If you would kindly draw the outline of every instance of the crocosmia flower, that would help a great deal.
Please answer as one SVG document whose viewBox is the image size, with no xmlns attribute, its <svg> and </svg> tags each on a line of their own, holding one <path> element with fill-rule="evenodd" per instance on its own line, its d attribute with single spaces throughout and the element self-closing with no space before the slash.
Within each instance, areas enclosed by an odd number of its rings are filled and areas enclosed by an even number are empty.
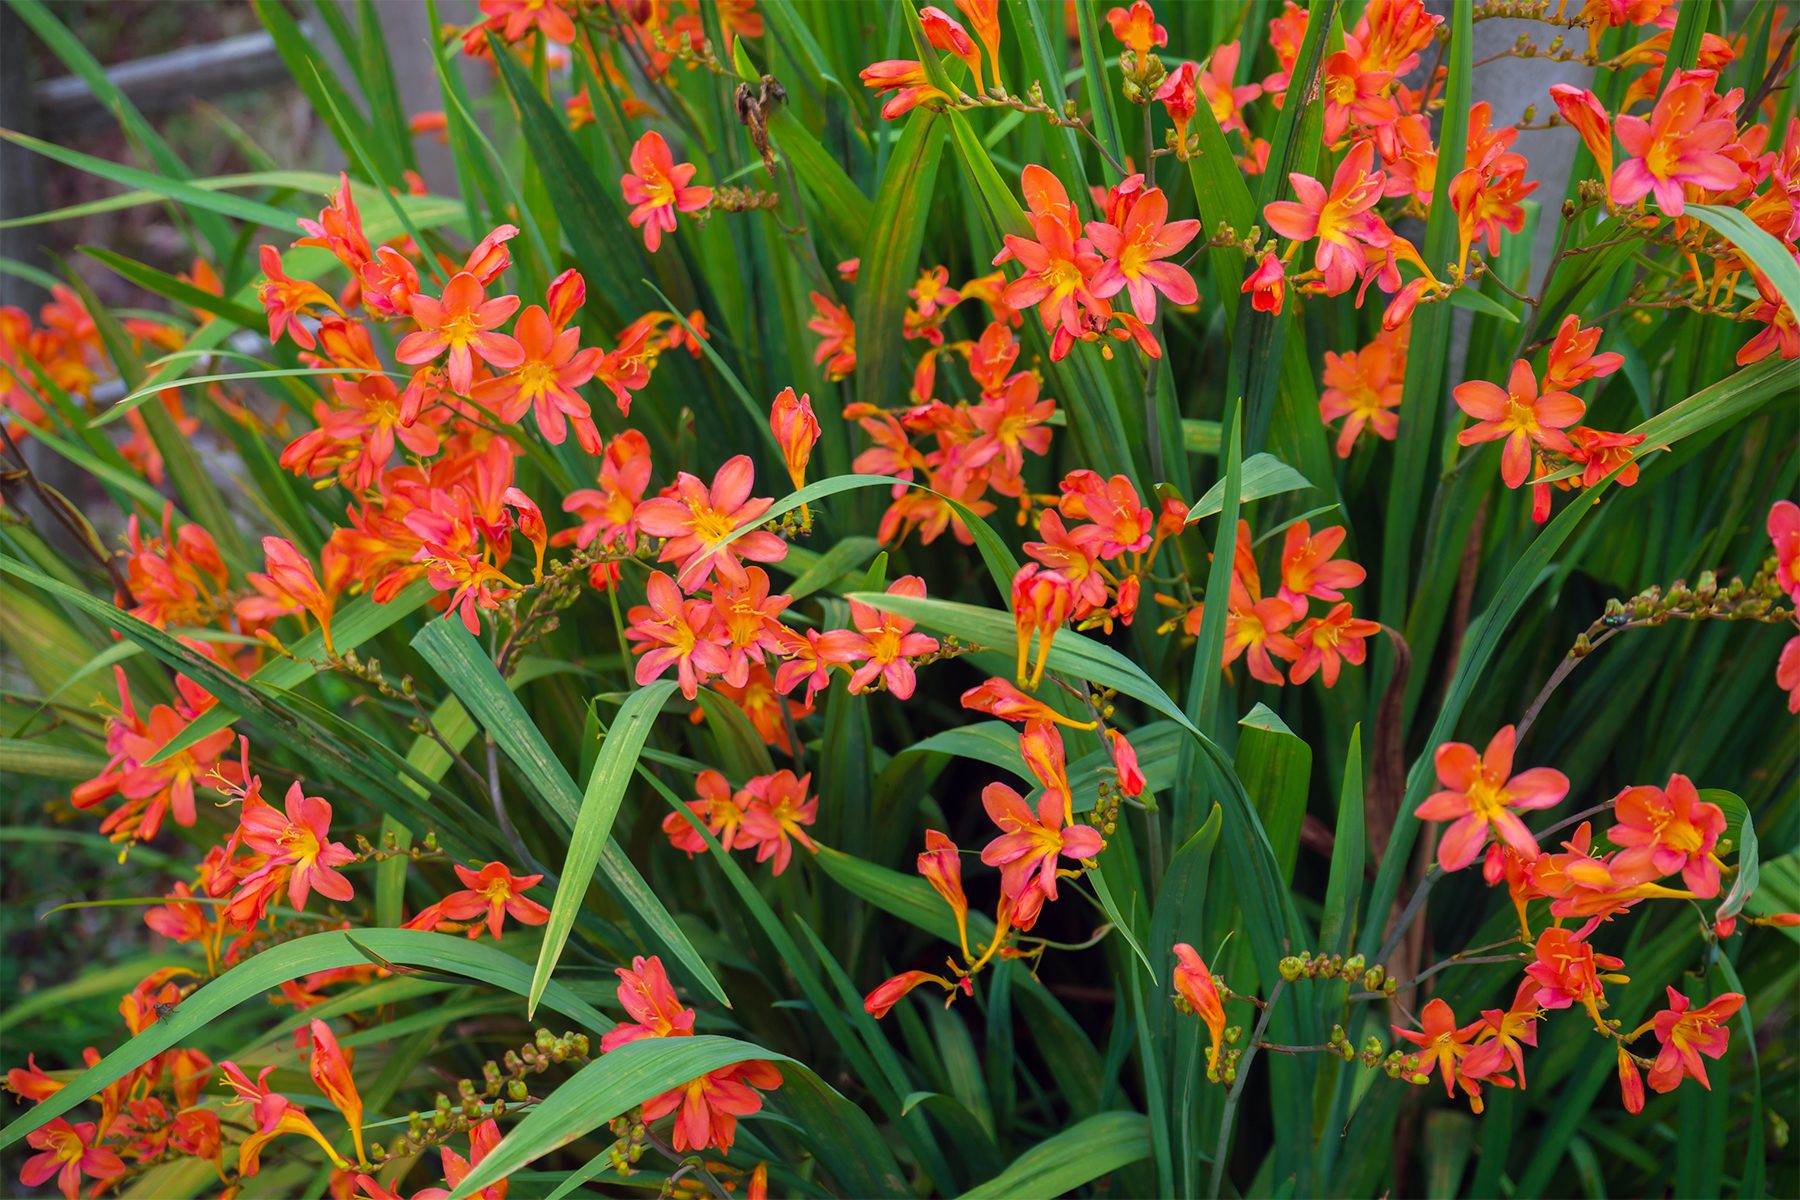
<svg viewBox="0 0 1800 1200">
<path fill-rule="evenodd" d="M 1478 857 L 1490 831 L 1526 859 L 1538 855 L 1538 845 L 1515 811 L 1548 808 L 1562 801 L 1569 789 L 1568 778 L 1552 768 L 1535 768 L 1513 775 L 1515 728 L 1509 724 L 1495 734 L 1482 754 L 1463 743 L 1446 743 L 1438 748 L 1434 757 L 1441 790 L 1430 795 L 1415 813 L 1424 820 L 1452 822 L 1439 844 L 1438 863 L 1446 871 L 1461 870 Z"/>
<path fill-rule="evenodd" d="M 1564 391 L 1540 392 L 1536 375 L 1524 358 L 1514 362 L 1506 389 L 1481 379 L 1460 384 L 1452 392 L 1459 407 L 1477 422 L 1458 433 L 1457 442 L 1465 447 L 1503 438 L 1502 477 L 1509 489 L 1523 485 L 1530 471 L 1533 446 L 1568 454 L 1573 448 L 1564 430 L 1580 421 L 1586 408 L 1578 398 Z"/>
<path fill-rule="evenodd" d="M 773 498 L 751 498 L 755 469 L 748 455 L 738 455 L 721 466 L 710 488 L 690 473 L 679 473 L 672 495 L 645 500 L 637 510 L 637 525 L 643 532 L 668 539 L 658 561 L 678 563 L 677 581 L 683 589 L 693 591 L 715 571 L 721 579 L 741 586 L 748 579 L 741 561 L 778 562 L 787 553 L 787 544 L 772 532 L 752 528 L 773 504 Z"/>
<path fill-rule="evenodd" d="M 1710 1091 L 1710 1085 L 1702 1056 L 1718 1060 L 1728 1048 L 1729 1033 L 1726 1023 L 1744 1003 L 1744 995 L 1737 993 L 1725 993 L 1698 1009 L 1691 1008 L 1691 1001 L 1672 987 L 1667 987 L 1669 1007 L 1652 1017 L 1651 1026 L 1662 1047 L 1647 1077 L 1652 1090 L 1662 1094 L 1671 1091 L 1685 1078 L 1691 1078 Z"/>
<path fill-rule="evenodd" d="M 1727 828 L 1723 809 L 1702 800 L 1689 777 L 1675 773 L 1663 789 L 1649 784 L 1625 788 L 1614 800 L 1615 825 L 1607 831 L 1608 841 L 1625 848 L 1611 863 L 1616 877 L 1646 882 L 1680 872 L 1688 889 L 1702 899 L 1718 895 L 1721 877 L 1714 847 Z"/>
<path fill-rule="evenodd" d="M 97 1144 L 96 1123 L 72 1124 L 64 1118 L 56 1118 L 27 1135 L 28 1146 L 41 1152 L 26 1160 L 21 1169 L 20 1181 L 29 1187 L 37 1187 L 54 1178 L 66 1200 L 78 1200 L 82 1177 L 96 1180 L 96 1195 L 105 1185 L 105 1181 L 124 1174 L 125 1164 L 114 1151 Z"/>
<path fill-rule="evenodd" d="M 526 354 L 517 340 L 496 330 L 519 309 L 520 298 L 510 295 L 487 300 L 481 283 L 473 274 L 462 272 L 451 278 L 440 299 L 421 294 L 412 299 L 412 315 L 421 328 L 401 339 L 394 354 L 400 362 L 415 366 L 434 361 L 447 353 L 449 384 L 456 393 L 466 395 L 473 389 L 473 358 L 478 357 L 495 369 L 509 371 L 523 363 Z"/>
<path fill-rule="evenodd" d="M 691 213 L 703 209 L 711 202 L 712 188 L 689 185 L 697 169 L 692 163 L 674 164 L 667 142 L 653 130 L 644 134 L 633 147 L 630 156 L 631 171 L 620 178 L 625 201 L 634 206 L 627 219 L 632 228 L 643 226 L 646 249 L 653 253 L 659 249 L 663 234 L 675 231 L 677 212 Z"/>
<path fill-rule="evenodd" d="M 1210 969 L 1190 944 L 1179 943 L 1172 947 L 1178 961 L 1174 974 L 1174 984 L 1178 995 L 1202 1020 L 1209 1030 L 1208 1065 L 1209 1076 L 1215 1073 L 1226 1024 L 1226 1013 Z"/>
</svg>

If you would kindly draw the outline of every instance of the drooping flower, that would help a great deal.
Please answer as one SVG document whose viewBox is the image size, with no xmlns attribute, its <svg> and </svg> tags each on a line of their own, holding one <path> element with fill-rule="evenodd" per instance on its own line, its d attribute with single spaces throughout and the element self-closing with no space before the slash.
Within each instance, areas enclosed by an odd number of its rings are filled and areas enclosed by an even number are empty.
<svg viewBox="0 0 1800 1200">
<path fill-rule="evenodd" d="M 1514 811 L 1547 808 L 1561 802 L 1569 790 L 1569 780 L 1561 772 L 1541 766 L 1513 775 L 1515 728 L 1508 724 L 1494 735 L 1484 752 L 1478 754 L 1472 745 L 1448 742 L 1438 747 L 1434 757 L 1441 790 L 1432 794 L 1415 811 L 1424 820 L 1452 822 L 1439 843 L 1438 860 L 1444 871 L 1455 871 L 1467 866 L 1478 856 L 1490 832 L 1525 858 L 1536 858 L 1539 846 Z"/>
<path fill-rule="evenodd" d="M 1645 1105 L 1644 1083 L 1636 1059 L 1621 1041 L 1617 1047 L 1617 1064 L 1623 1105 L 1627 1111 L 1635 1115 L 1642 1112 Z"/>
<path fill-rule="evenodd" d="M 1553 926 L 1541 932 L 1535 947 L 1536 959 L 1525 968 L 1527 974 L 1541 986 L 1536 999 L 1541 1008 L 1563 1009 L 1579 1003 L 1588 1011 L 1597 1028 L 1606 1028 L 1598 1010 L 1604 1002 L 1604 984 L 1629 982 L 1627 977 L 1615 971 L 1624 965 L 1620 958 L 1596 952 L 1577 932 Z"/>
<path fill-rule="evenodd" d="M 363 1103 L 351 1072 L 352 1056 L 342 1049 L 326 1023 L 314 1018 L 307 1029 L 311 1050 L 309 1072 L 313 1081 L 344 1117 L 351 1131 L 359 1162 L 365 1160 L 362 1131 Z"/>
<path fill-rule="evenodd" d="M 244 578 L 258 591 L 259 596 L 238 601 L 236 610 L 241 619 L 254 622 L 268 621 L 275 616 L 304 611 L 319 622 L 327 655 L 332 653 L 330 623 L 339 581 L 328 578 L 334 585 L 329 592 L 321 586 L 310 562 L 286 539 L 270 536 L 263 539 L 267 573 L 248 572 Z"/>
<path fill-rule="evenodd" d="M 616 994 L 630 1021 L 620 1023 L 602 1037 L 601 1047 L 604 1053 L 632 1041 L 647 1038 L 692 1036 L 696 1012 L 680 1003 L 658 956 L 636 956 L 629 967 L 615 968 L 620 981 Z"/>
<path fill-rule="evenodd" d="M 1692 1078 L 1710 1091 L 1710 1085 L 1702 1056 L 1718 1060 L 1728 1048 L 1729 1032 L 1726 1022 L 1742 1007 L 1745 997 L 1738 993 L 1724 993 L 1696 1010 L 1688 999 L 1672 987 L 1667 987 L 1669 1007 L 1652 1017 L 1651 1026 L 1662 1047 L 1647 1077 L 1652 1090 L 1662 1094 L 1674 1090 L 1684 1078 Z"/>
<path fill-rule="evenodd" d="M 927 829 L 925 837 L 925 850 L 916 857 L 916 870 L 948 904 L 957 922 L 961 944 L 967 954 L 967 924 L 968 904 L 961 881 L 959 848 L 942 832 Z"/>
<path fill-rule="evenodd" d="M 1552 390 L 1540 393 L 1537 378 L 1526 359 L 1515 360 L 1506 389 L 1482 379 L 1459 384 L 1452 392 L 1459 407 L 1477 422 L 1458 433 L 1457 442 L 1465 447 L 1503 438 L 1502 477 L 1509 489 L 1523 485 L 1530 471 L 1533 446 L 1565 453 L 1573 448 L 1564 430 L 1580 421 L 1586 406 L 1569 392 Z"/>
<path fill-rule="evenodd" d="M 955 991 L 956 985 L 936 974 L 919 970 L 909 970 L 888 979 L 867 994 L 864 1000 L 865 1011 L 877 1020 L 885 1017 L 895 1004 L 911 991 L 927 982 L 935 983 L 949 991 Z"/>
<path fill-rule="evenodd" d="M 1079 729 L 1090 729 L 1095 726 L 1093 721 L 1082 722 L 1063 715 L 1049 705 L 1023 693 L 1009 681 L 1000 677 L 991 677 L 983 683 L 963 693 L 961 701 L 963 707 L 986 713 L 1003 720 L 1019 722 L 1039 721 L 1052 722 Z"/>
<path fill-rule="evenodd" d="M 496 370 L 509 371 L 523 363 L 526 354 L 517 340 L 496 330 L 519 309 L 520 298 L 512 294 L 487 300 L 482 283 L 471 273 L 461 272 L 453 276 L 438 299 L 422 293 L 412 299 L 412 316 L 421 328 L 403 337 L 394 351 L 398 361 L 417 367 L 447 354 L 449 384 L 456 393 L 467 396 L 473 388 L 473 358 L 478 357 Z"/>
<path fill-rule="evenodd" d="M 1140 766 L 1136 752 L 1125 735 L 1116 729 L 1108 728 L 1105 733 L 1105 739 L 1114 764 L 1113 768 L 1121 790 L 1126 796 L 1138 796 L 1146 789 L 1147 782 Z"/>
<path fill-rule="evenodd" d="M 1174 973 L 1174 983 L 1178 996 L 1198 1014 L 1209 1029 L 1210 1041 L 1207 1057 L 1209 1078 L 1216 1075 L 1218 1058 L 1226 1026 L 1226 1013 L 1210 969 L 1190 943 L 1177 943 L 1172 949 L 1178 960 Z"/>
<path fill-rule="evenodd" d="M 1199 94 L 1198 89 L 1199 65 L 1192 62 L 1183 62 L 1169 74 L 1154 94 L 1154 99 L 1164 104 L 1174 128 L 1178 155 L 1185 158 L 1189 124 L 1198 109 Z"/>
<path fill-rule="evenodd" d="M 309 1138 L 321 1147 L 338 1169 L 347 1169 L 348 1165 L 308 1116 L 284 1096 L 269 1090 L 266 1081 L 274 1066 L 264 1067 L 254 1084 L 234 1062 L 226 1060 L 218 1064 L 224 1074 L 224 1081 L 237 1093 L 238 1101 L 249 1104 L 257 1129 L 240 1144 L 238 1166 L 240 1175 L 253 1176 L 260 1171 L 260 1151 L 270 1140 L 286 1134 L 298 1134 Z"/>
<path fill-rule="evenodd" d="M 738 455 L 726 462 L 716 474 L 710 488 L 691 473 L 679 473 L 672 494 L 645 500 L 637 509 L 637 524 L 643 532 L 668 539 L 658 561 L 679 563 L 677 581 L 684 590 L 693 591 L 715 571 L 722 580 L 742 586 L 748 579 L 741 558 L 757 562 L 779 562 L 787 553 L 787 543 L 772 532 L 752 528 L 773 504 L 773 498 L 751 498 L 755 469 L 748 455 Z"/>
<path fill-rule="evenodd" d="M 930 83 L 922 63 L 916 60 L 883 60 L 872 63 L 859 72 L 859 77 L 867 87 L 878 95 L 888 92 L 895 93 L 882 105 L 881 116 L 886 120 L 894 120 L 926 101 L 947 98 L 944 93 Z"/>
<path fill-rule="evenodd" d="M 1012 602 L 1017 642 L 1016 679 L 1020 685 L 1035 689 L 1042 679 L 1054 638 L 1075 611 L 1076 593 L 1072 581 L 1059 571 L 1048 569 L 1038 562 L 1030 562 L 1016 573 L 1012 584 Z M 1030 647 L 1034 633 L 1039 641 L 1035 663 L 1030 659 Z"/>
<path fill-rule="evenodd" d="M 1277 255 L 1270 251 L 1264 253 L 1257 262 L 1254 270 L 1245 280 L 1240 289 L 1241 294 L 1251 294 L 1253 310 L 1279 315 L 1282 310 L 1286 286 L 1284 266 Z"/>
<path fill-rule="evenodd" d="M 1574 128 L 1596 161 L 1602 182 L 1610 188 L 1613 174 L 1614 159 L 1611 118 L 1592 91 L 1563 84 L 1550 85 L 1549 93 L 1565 123 Z"/>
<path fill-rule="evenodd" d="M 919 10 L 920 23 L 929 43 L 937 50 L 952 54 L 970 68 L 977 95 L 985 91 L 982 80 L 982 59 L 967 31 L 960 23 L 936 6 L 927 6 Z"/>
<path fill-rule="evenodd" d="M 1702 899 L 1718 895 L 1721 877 L 1714 847 L 1727 828 L 1724 813 L 1717 805 L 1702 801 L 1690 778 L 1675 773 L 1664 788 L 1646 785 L 1625 788 L 1614 798 L 1615 825 L 1607 831 L 1607 839 L 1624 849 L 1612 862 L 1613 871 L 1618 878 L 1649 882 L 1680 871 L 1688 889 Z"/>
<path fill-rule="evenodd" d="M 825 365 L 828 379 L 838 381 L 853 373 L 856 363 L 855 324 L 847 308 L 816 292 L 810 292 L 809 296 L 816 315 L 807 322 L 807 328 L 821 335 L 821 341 L 815 353 L 814 361 Z"/>
<path fill-rule="evenodd" d="M 642 225 L 646 248 L 652 253 L 658 251 L 663 234 L 675 232 L 677 212 L 694 212 L 706 207 L 712 200 L 712 188 L 689 184 L 697 169 L 692 163 L 674 164 L 667 142 L 654 130 L 645 133 L 633 147 L 629 159 L 631 170 L 620 178 L 625 201 L 633 206 L 627 221 L 634 228 Z"/>
</svg>

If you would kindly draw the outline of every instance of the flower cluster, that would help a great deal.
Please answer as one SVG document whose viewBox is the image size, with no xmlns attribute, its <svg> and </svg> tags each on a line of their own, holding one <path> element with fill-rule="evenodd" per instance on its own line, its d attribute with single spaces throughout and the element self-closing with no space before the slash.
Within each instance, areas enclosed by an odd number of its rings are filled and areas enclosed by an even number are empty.
<svg viewBox="0 0 1800 1200">
<path fill-rule="evenodd" d="M 692 857 L 708 849 L 696 826 L 704 827 L 727 852 L 734 849 L 754 850 L 756 862 L 773 861 L 772 873 L 779 876 L 790 863 L 794 842 L 815 853 L 818 848 L 806 831 L 816 820 L 818 799 L 808 795 L 811 775 L 796 777 L 790 769 L 751 778 L 741 789 L 733 790 L 722 774 L 712 769 L 700 771 L 695 783 L 697 798 L 687 802 L 688 814 L 670 813 L 661 823 L 671 845 Z"/>
<path fill-rule="evenodd" d="M 1367 655 L 1366 641 L 1381 631 L 1379 623 L 1357 617 L 1342 590 L 1363 584 L 1368 572 L 1357 563 L 1336 557 L 1348 534 L 1344 526 L 1330 526 L 1315 532 L 1304 518 L 1288 525 L 1284 534 L 1278 580 L 1273 595 L 1265 596 L 1249 522 L 1240 520 L 1237 529 L 1225 629 L 1223 668 L 1244 657 L 1251 677 L 1268 684 L 1304 683 L 1317 674 L 1326 687 L 1335 686 L 1344 662 L 1361 666 Z M 1165 630 L 1179 626 L 1190 636 L 1198 636 L 1204 617 L 1204 602 L 1186 604 L 1174 597 L 1158 594 L 1158 602 L 1184 611 L 1163 625 Z M 1328 605 L 1323 615 L 1308 616 L 1313 599 Z M 1277 658 L 1291 664 L 1285 677 L 1276 663 Z"/>
</svg>

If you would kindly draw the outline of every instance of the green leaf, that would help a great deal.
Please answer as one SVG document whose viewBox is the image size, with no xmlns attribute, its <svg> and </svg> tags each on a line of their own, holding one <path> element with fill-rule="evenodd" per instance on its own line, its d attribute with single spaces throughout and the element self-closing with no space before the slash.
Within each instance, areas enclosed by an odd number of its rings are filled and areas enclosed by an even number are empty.
<svg viewBox="0 0 1800 1200">
<path fill-rule="evenodd" d="M 10 1145 L 95 1095 L 163 1051 L 194 1039 L 218 1018 L 244 1002 L 313 972 L 369 964 L 368 953 L 388 962 L 455 974 L 525 996 L 532 976 L 524 964 L 494 946 L 451 935 L 414 930 L 365 929 L 352 932 L 330 931 L 304 936 L 263 951 L 201 987 L 164 1016 L 0 1132 L 0 1149 Z M 614 1023 L 558 983 L 546 990 L 545 1000 L 551 1007 L 596 1032 L 607 1032 Z"/>
<path fill-rule="evenodd" d="M 357 648 L 421 608 L 436 593 L 426 581 L 419 581 L 404 589 L 383 605 L 366 596 L 356 599 L 333 616 L 333 648 L 341 654 Z M 248 684 L 270 693 L 291 691 L 318 673 L 314 661 L 325 655 L 322 630 L 314 629 L 288 647 L 291 655 L 271 659 L 249 677 Z M 225 706 L 214 706 L 196 718 L 146 760 L 146 765 L 155 765 L 175 755 L 207 736 L 232 725 L 239 714 Z"/>
<path fill-rule="evenodd" d="M 1149 1121 L 1140 1113 L 1115 1111 L 1095 1114 L 1019 1155 L 1001 1174 L 963 1193 L 963 1200 L 1052 1200 L 1101 1178 L 1108 1173 L 1150 1157 Z"/>
<path fill-rule="evenodd" d="M 1271 454 L 1257 453 L 1244 460 L 1241 467 L 1239 503 L 1244 503 L 1310 488 L 1314 486 L 1306 477 Z M 1219 515 L 1225 507 L 1226 481 L 1222 479 L 1210 488 L 1191 508 L 1186 519 L 1190 523 L 1203 517 Z"/>
<path fill-rule="evenodd" d="M 1738 209 L 1711 205 L 1689 204 L 1684 211 L 1704 223 L 1739 249 L 1755 268 L 1768 278 L 1791 311 L 1800 314 L 1800 265 L 1781 243 Z M 1705 5 L 1693 5 L 1697 10 Z"/>
<path fill-rule="evenodd" d="M 452 1193 L 452 1200 L 461 1200 L 502 1179 L 546 1153 L 579 1138 L 647 1100 L 712 1071 L 741 1062 L 762 1060 L 782 1063 L 783 1091 L 806 1094 L 821 1102 L 830 1119 L 849 1126 L 866 1150 L 865 1171 L 860 1177 L 838 1181 L 848 1195 L 900 1195 L 909 1191 L 869 1118 L 796 1060 L 737 1039 L 703 1035 L 690 1037 L 642 1039 L 625 1044 L 589 1063 L 527 1114 Z"/>
<path fill-rule="evenodd" d="M 1149 975 L 1153 984 L 1159 982 L 1158 976 L 1149 956 L 1145 951 L 1132 929 L 1130 920 L 1118 905 L 1112 894 L 1104 872 L 1104 864 L 1100 863 L 1087 875 L 1101 907 L 1114 927 L 1126 941 Z"/>
<path fill-rule="evenodd" d="M 1347 953 L 1354 940 L 1365 866 L 1365 826 L 1364 783 L 1359 724 L 1352 731 L 1345 765 L 1320 934 L 1320 948 L 1324 953 Z"/>
<path fill-rule="evenodd" d="M 1519 316 L 1499 302 L 1471 287 L 1466 286 L 1458 288 L 1450 294 L 1449 303 L 1456 307 L 1463 308 L 1479 314 L 1495 318 L 1509 324 L 1516 325 L 1520 323 Z"/>
<path fill-rule="evenodd" d="M 916 278 L 928 218 L 939 197 L 935 184 L 946 135 L 945 124 L 929 109 L 915 109 L 889 160 L 864 237 L 853 312 L 857 333 L 857 367 L 850 380 L 857 401 L 887 407 L 904 394 L 909 373 L 901 361 L 903 315 L 909 303 L 907 293 Z"/>
<path fill-rule="evenodd" d="M 812 209 L 814 217 L 841 246 L 856 250 L 864 245 L 867 233 L 873 228 L 873 204 L 854 184 L 837 159 L 830 154 L 790 110 L 783 108 L 768 121 L 768 135 L 816 201 Z"/>
<path fill-rule="evenodd" d="M 0 138 L 79 171 L 160 196 L 188 208 L 217 213 L 281 231 L 290 235 L 300 233 L 296 214 L 226 192 L 198 187 L 179 178 L 162 175 L 74 151 L 10 130 L 0 130 Z"/>
<path fill-rule="evenodd" d="M 656 680 L 629 695 L 608 729 L 591 772 L 574 827 L 533 976 L 528 1000 L 527 1019 L 531 1019 L 564 947 L 616 817 L 618 809 L 652 725 L 676 685 L 673 680 Z"/>
<path fill-rule="evenodd" d="M 1291 882 L 1298 851 L 1301 825 L 1305 815 L 1313 753 L 1310 746 L 1296 735 L 1266 706 L 1259 703 L 1239 723 L 1240 732 L 1235 757 L 1237 772 L 1257 806 L 1285 880 Z"/>
<path fill-rule="evenodd" d="M 582 796 L 543 735 L 471 634 L 454 619 L 431 620 L 412 640 L 412 645 L 423 655 L 519 770 L 520 777 L 535 797 L 568 828 L 576 827 Z M 632 910 L 671 953 L 716 998 L 729 1008 L 730 1001 L 705 961 L 617 843 L 609 839 L 600 853 L 601 880 Z"/>
</svg>

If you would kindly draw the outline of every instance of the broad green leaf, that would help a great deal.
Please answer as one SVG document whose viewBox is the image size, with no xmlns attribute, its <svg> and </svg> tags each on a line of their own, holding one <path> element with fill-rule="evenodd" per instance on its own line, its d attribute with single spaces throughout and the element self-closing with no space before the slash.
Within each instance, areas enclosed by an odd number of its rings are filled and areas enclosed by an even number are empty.
<svg viewBox="0 0 1800 1200">
<path fill-rule="evenodd" d="M 1140 1113 L 1117 1111 L 1096 1114 L 1049 1138 L 1017 1158 L 1003 1173 L 963 1193 L 964 1200 L 1052 1200 L 1151 1155 L 1148 1120 Z"/>
<path fill-rule="evenodd" d="M 1363 881 L 1366 848 L 1363 767 L 1359 725 L 1352 730 L 1335 828 L 1332 855 L 1320 932 L 1320 951 L 1327 953 L 1347 953 L 1354 943 Z"/>
<path fill-rule="evenodd" d="M 400 591 L 387 604 L 377 604 L 371 596 L 358 598 L 336 613 L 332 624 L 334 650 L 341 655 L 359 647 L 424 606 L 436 592 L 422 580 Z M 290 655 L 271 659 L 248 678 L 248 684 L 275 693 L 291 691 L 318 673 L 314 661 L 325 656 L 323 633 L 316 628 L 290 645 Z M 146 760 L 147 766 L 162 762 L 200 740 L 233 724 L 238 714 L 228 707 L 215 706 L 190 722 L 185 728 Z"/>
<path fill-rule="evenodd" d="M 1239 501 L 1243 503 L 1310 488 L 1314 485 L 1299 472 L 1268 453 L 1257 453 L 1242 462 Z M 1219 515 L 1225 507 L 1226 483 L 1222 478 L 1192 506 L 1186 519 L 1190 523 L 1203 517 Z"/>
<path fill-rule="evenodd" d="M 581 807 L 581 794 L 544 737 L 473 637 L 455 619 L 430 621 L 412 640 L 412 645 L 425 657 L 517 768 L 528 789 L 567 829 L 576 827 Z M 730 1001 L 705 961 L 617 843 L 609 839 L 600 852 L 601 879 L 714 997 L 729 1008 Z"/>
<path fill-rule="evenodd" d="M 1708 226 L 1739 249 L 1750 263 L 1769 279 L 1792 312 L 1800 313 L 1800 265 L 1782 244 L 1738 209 L 1712 205 L 1693 204 L 1685 206 L 1685 211 Z"/>
<path fill-rule="evenodd" d="M 939 198 L 935 181 L 947 131 L 941 116 L 922 107 L 913 111 L 889 162 L 864 236 L 853 311 L 857 334 L 857 366 L 850 380 L 856 401 L 888 407 L 905 394 L 908 371 L 901 359 L 903 315 L 909 303 L 907 291 L 915 283 L 928 217 Z"/>
<path fill-rule="evenodd" d="M 710 1072 L 740 1062 L 760 1060 L 779 1063 L 784 1077 L 782 1093 L 804 1094 L 816 1101 L 825 1118 L 848 1125 L 864 1148 L 863 1172 L 857 1177 L 837 1181 L 846 1195 L 899 1195 L 909 1191 L 868 1117 L 829 1087 L 798 1060 L 731 1037 L 703 1036 L 641 1039 L 619 1047 L 589 1063 L 532 1109 L 452 1192 L 452 1200 L 461 1200 L 500 1180 L 539 1157 L 582 1136 L 649 1099 Z"/>
<path fill-rule="evenodd" d="M 1255 802 L 1285 879 L 1291 882 L 1298 851 L 1301 826 L 1305 813 L 1313 754 L 1310 746 L 1295 734 L 1266 706 L 1259 703 L 1240 721 L 1235 763 L 1239 776 Z"/>
<path fill-rule="evenodd" d="M 533 1017 L 586 895 L 587 887 L 607 841 L 622 798 L 636 768 L 639 754 L 663 705 L 676 688 L 674 680 L 656 680 L 630 694 L 609 727 L 592 770 L 569 843 L 568 852 L 547 923 L 528 998 L 527 1018 Z"/>
</svg>

